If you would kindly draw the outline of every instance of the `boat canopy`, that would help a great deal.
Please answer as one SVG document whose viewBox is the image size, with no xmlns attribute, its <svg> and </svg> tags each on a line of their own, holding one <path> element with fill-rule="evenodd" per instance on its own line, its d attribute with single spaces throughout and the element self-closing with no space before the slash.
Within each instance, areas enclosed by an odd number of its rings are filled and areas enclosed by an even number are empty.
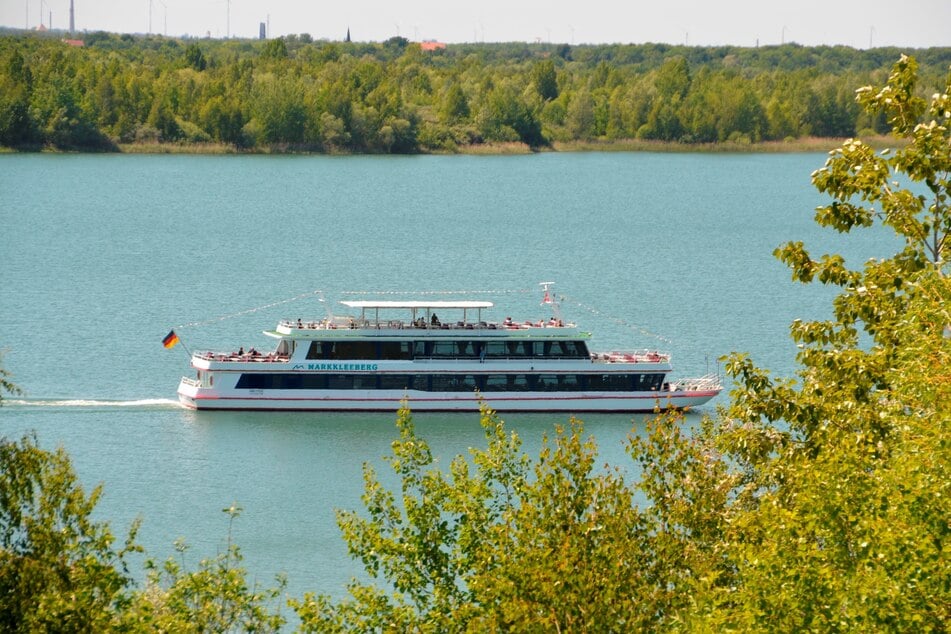
<svg viewBox="0 0 951 634">
<path fill-rule="evenodd" d="M 487 301 L 448 301 L 426 300 L 401 301 L 395 300 L 347 300 L 340 303 L 351 308 L 361 310 L 362 319 L 367 320 L 367 311 L 372 311 L 374 315 L 373 321 L 377 324 L 381 324 L 379 314 L 381 309 L 402 309 L 411 311 L 412 317 L 415 323 L 418 311 L 424 311 L 426 323 L 438 324 L 435 310 L 451 310 L 455 309 L 462 310 L 463 322 L 468 322 L 468 311 L 473 310 L 477 311 L 477 321 L 481 321 L 481 312 L 483 308 L 491 308 L 495 303 Z"/>
<path fill-rule="evenodd" d="M 360 309 L 408 309 L 412 310 L 427 309 L 480 309 L 494 307 L 494 302 L 484 301 L 438 301 L 432 300 L 410 301 L 378 300 L 353 300 L 339 302 L 351 308 Z"/>
</svg>

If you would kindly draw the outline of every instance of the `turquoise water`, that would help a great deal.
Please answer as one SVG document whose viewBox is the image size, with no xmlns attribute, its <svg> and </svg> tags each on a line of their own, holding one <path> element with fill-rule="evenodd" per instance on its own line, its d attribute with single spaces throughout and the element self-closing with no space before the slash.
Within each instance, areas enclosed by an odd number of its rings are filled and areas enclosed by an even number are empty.
<svg viewBox="0 0 951 634">
<path fill-rule="evenodd" d="M 294 595 L 307 590 L 337 594 L 360 567 L 349 560 L 332 515 L 335 508 L 360 508 L 361 464 L 386 454 L 395 432 L 390 414 L 188 412 L 174 401 L 179 376 L 189 373 L 185 349 L 271 348 L 261 333 L 282 318 L 321 316 L 348 292 L 457 291 L 444 297 L 490 299 L 499 306 L 492 318 L 544 317 L 537 282 L 555 280 L 565 315 L 594 333 L 594 349 L 649 347 L 672 352 L 676 377 L 717 370 L 716 358 L 731 351 L 748 351 L 758 363 L 783 376 L 792 372 L 796 350 L 787 335 L 792 319 L 828 317 L 830 290 L 794 285 L 771 251 L 786 240 L 802 240 L 817 252 L 843 252 L 850 264 L 893 253 L 898 245 L 885 235 L 845 236 L 816 228 L 811 217 L 821 200 L 808 178 L 825 155 L 549 154 L 508 157 L 287 157 L 0 155 L 0 344 L 6 367 L 26 393 L 0 409 L 0 433 L 13 438 L 33 428 L 45 447 L 65 446 L 84 482 L 106 487 L 99 513 L 120 533 L 136 515 L 144 519 L 141 539 L 151 556 L 165 559 L 179 536 L 193 545 L 192 562 L 224 548 L 228 518 L 220 511 L 236 500 L 244 511 L 234 530 L 255 578 L 268 584 L 276 572 L 287 572 Z M 482 442 L 477 416 L 444 414 L 415 417 L 442 463 Z M 633 425 L 630 416 L 585 416 L 607 463 L 624 464 L 622 441 Z M 533 450 L 562 415 L 510 415 L 505 418 Z M 173 327 L 185 345 L 165 351 L 160 340 Z"/>
</svg>

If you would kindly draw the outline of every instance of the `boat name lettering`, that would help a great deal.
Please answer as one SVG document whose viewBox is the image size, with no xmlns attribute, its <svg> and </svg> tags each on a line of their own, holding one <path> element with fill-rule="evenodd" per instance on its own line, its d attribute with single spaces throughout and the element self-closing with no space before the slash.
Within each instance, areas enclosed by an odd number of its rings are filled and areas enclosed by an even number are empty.
<svg viewBox="0 0 951 634">
<path fill-rule="evenodd" d="M 309 363 L 305 365 L 307 370 L 349 371 L 378 371 L 378 364 L 334 363 Z"/>
</svg>

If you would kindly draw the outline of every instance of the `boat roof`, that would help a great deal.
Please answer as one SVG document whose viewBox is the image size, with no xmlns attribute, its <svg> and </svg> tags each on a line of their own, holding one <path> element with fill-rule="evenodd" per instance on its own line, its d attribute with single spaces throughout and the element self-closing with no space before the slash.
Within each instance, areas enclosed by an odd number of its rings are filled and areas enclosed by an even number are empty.
<svg viewBox="0 0 951 634">
<path fill-rule="evenodd" d="M 385 300 L 350 300 L 339 302 L 351 308 L 360 309 L 384 309 L 425 309 L 429 308 L 448 309 L 474 309 L 489 308 L 495 305 L 491 301 L 447 301 L 425 300 L 407 301 Z"/>
</svg>

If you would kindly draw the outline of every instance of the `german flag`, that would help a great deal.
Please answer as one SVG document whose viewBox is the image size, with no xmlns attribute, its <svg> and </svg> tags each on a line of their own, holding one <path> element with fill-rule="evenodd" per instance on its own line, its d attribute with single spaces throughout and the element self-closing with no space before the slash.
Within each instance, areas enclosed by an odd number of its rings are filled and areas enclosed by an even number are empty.
<svg viewBox="0 0 951 634">
<path fill-rule="evenodd" d="M 177 334 L 172 330 L 162 339 L 163 346 L 167 349 L 174 347 L 179 341 Z"/>
</svg>

